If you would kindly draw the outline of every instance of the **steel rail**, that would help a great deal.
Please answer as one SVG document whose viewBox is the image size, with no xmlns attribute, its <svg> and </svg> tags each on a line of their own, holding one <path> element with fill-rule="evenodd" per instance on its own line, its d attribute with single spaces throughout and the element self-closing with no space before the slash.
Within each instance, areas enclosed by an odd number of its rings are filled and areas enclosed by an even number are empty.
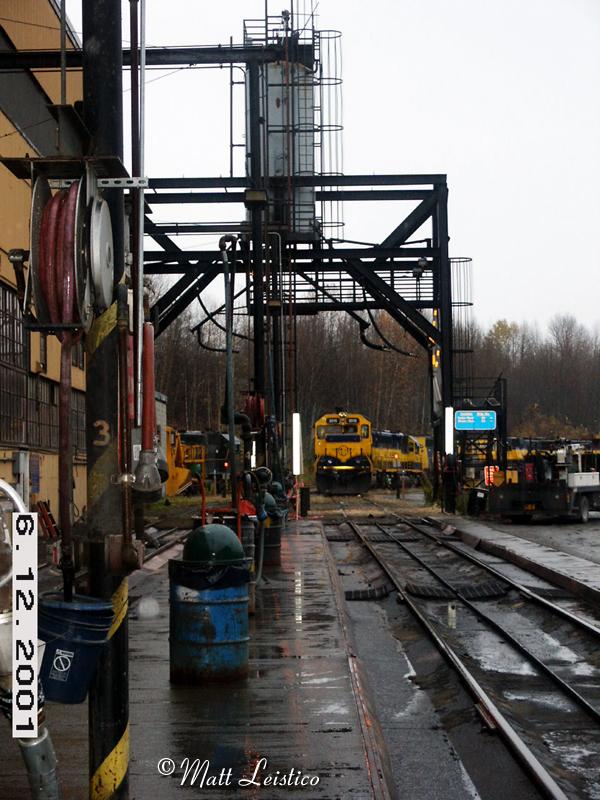
<svg viewBox="0 0 600 800">
<path fill-rule="evenodd" d="M 421 529 L 418 524 L 407 518 L 394 514 L 397 518 L 417 532 L 427 537 L 432 541 L 450 550 L 456 554 L 467 559 L 476 565 L 484 569 L 492 575 L 508 584 L 521 594 L 536 603 L 554 612 L 595 636 L 600 637 L 600 627 L 582 618 L 522 585 L 517 581 L 506 576 L 497 569 L 469 553 L 465 552 L 454 544 L 446 541 L 432 533 Z M 429 525 L 436 524 L 425 519 L 425 524 Z"/>
<path fill-rule="evenodd" d="M 451 542 L 445 541 L 433 533 L 424 530 L 412 519 L 396 513 L 369 498 L 365 498 L 373 505 L 380 508 L 420 534 L 480 567 L 496 578 L 506 583 L 525 597 L 549 610 L 561 616 L 568 621 L 580 627 L 590 634 L 600 638 L 600 627 L 578 616 L 529 589 L 473 555 L 464 551 Z M 438 525 L 437 521 L 429 518 L 421 518 L 426 526 Z"/>
<path fill-rule="evenodd" d="M 443 640 L 415 602 L 408 595 L 400 584 L 396 576 L 388 567 L 376 549 L 362 534 L 356 524 L 346 517 L 346 522 L 380 566 L 394 586 L 402 600 L 409 608 L 443 655 L 453 666 L 477 702 L 483 706 L 508 745 L 531 775 L 536 784 L 553 800 L 567 800 L 568 797 L 518 734 L 453 649 Z M 346 515 L 342 507 L 342 512 Z"/>
<path fill-rule="evenodd" d="M 585 699 L 581 694 L 562 678 L 550 667 L 530 650 L 511 633 L 494 619 L 479 608 L 451 583 L 444 578 L 431 566 L 402 542 L 397 539 L 379 523 L 374 522 L 375 527 L 385 534 L 407 554 L 447 589 L 453 593 L 468 609 L 497 632 L 516 649 L 532 662 L 535 666 L 558 684 L 562 691 L 578 704 L 596 721 L 600 724 L 600 711 Z"/>
</svg>

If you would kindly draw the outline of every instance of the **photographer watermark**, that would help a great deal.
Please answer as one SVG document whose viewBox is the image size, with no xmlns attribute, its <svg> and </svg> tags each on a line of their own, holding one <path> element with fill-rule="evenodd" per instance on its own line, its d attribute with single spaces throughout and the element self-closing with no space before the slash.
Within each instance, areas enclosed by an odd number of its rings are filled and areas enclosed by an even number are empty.
<svg viewBox="0 0 600 800">
<path fill-rule="evenodd" d="M 316 775 L 310 775 L 294 768 L 285 771 L 281 770 L 269 771 L 267 757 L 261 757 L 254 765 L 252 771 L 235 777 L 233 769 L 224 767 L 217 771 L 212 771 L 210 761 L 186 757 L 178 765 L 172 758 L 166 757 L 160 759 L 157 764 L 157 769 L 160 775 L 179 777 L 179 786 L 191 786 L 199 788 L 216 787 L 229 787 L 236 786 L 242 788 L 254 786 L 259 787 L 283 787 L 291 788 L 314 787 L 319 784 L 320 778 Z"/>
</svg>

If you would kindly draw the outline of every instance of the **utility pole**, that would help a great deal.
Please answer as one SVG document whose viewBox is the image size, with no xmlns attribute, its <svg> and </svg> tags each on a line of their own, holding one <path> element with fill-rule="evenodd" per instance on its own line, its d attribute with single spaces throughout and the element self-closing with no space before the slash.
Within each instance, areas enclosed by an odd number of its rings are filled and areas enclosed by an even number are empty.
<svg viewBox="0 0 600 800">
<path fill-rule="evenodd" d="M 126 576 L 109 575 L 107 564 L 108 536 L 121 534 L 122 510 L 121 488 L 114 478 L 120 474 L 118 452 L 118 343 L 116 301 L 94 323 L 86 338 L 87 360 L 86 383 L 86 432 L 90 592 L 93 596 L 112 600 L 115 618 L 89 694 L 89 746 L 90 798 L 94 800 L 115 800 L 128 797 L 129 730 L 128 723 L 128 589 Z M 92 138 L 92 155 L 123 157 L 121 0 L 84 0 L 82 4 L 83 20 L 83 71 L 84 117 Z M 110 208 L 114 242 L 115 285 L 120 281 L 124 266 L 124 229 L 123 196 L 119 190 L 112 190 L 105 195 Z"/>
</svg>

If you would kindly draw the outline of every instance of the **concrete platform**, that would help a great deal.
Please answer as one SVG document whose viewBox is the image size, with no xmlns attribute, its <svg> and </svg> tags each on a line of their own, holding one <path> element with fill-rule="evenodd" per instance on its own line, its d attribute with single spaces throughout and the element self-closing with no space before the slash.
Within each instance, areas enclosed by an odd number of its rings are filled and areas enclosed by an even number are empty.
<svg viewBox="0 0 600 800">
<path fill-rule="evenodd" d="M 473 547 L 511 562 L 591 603 L 600 604 L 600 571 L 597 562 L 573 555 L 549 546 L 497 530 L 483 523 L 468 519 L 443 515 L 434 515 L 436 520 L 454 526 L 464 542 Z"/>
<path fill-rule="evenodd" d="M 132 578 L 130 626 L 131 743 L 130 798 L 137 800 L 223 797 L 284 798 L 292 791 L 302 798 L 386 798 L 394 795 L 388 784 L 385 746 L 363 690 L 364 678 L 344 636 L 344 621 L 339 588 L 319 522 L 291 524 L 282 541 L 282 567 L 267 568 L 268 581 L 257 594 L 257 614 L 251 621 L 250 677 L 243 683 L 192 688 L 172 687 L 169 682 L 167 553 L 158 557 Z M 57 751 L 64 800 L 87 799 L 87 704 L 71 707 L 48 704 L 48 723 Z M 6 725 L 0 776 L 0 796 L 5 800 L 28 797 L 27 784 L 16 745 L 9 739 Z M 266 775 L 279 782 L 293 770 L 292 779 L 300 775 L 313 779 L 313 785 L 239 786 L 239 780 L 245 778 L 263 782 Z M 158 614 L 147 618 L 136 613 L 135 597 L 152 597 L 158 602 Z M 199 758 L 199 774 L 194 786 L 181 783 L 187 765 Z M 209 786 L 208 775 L 222 784 Z"/>
</svg>

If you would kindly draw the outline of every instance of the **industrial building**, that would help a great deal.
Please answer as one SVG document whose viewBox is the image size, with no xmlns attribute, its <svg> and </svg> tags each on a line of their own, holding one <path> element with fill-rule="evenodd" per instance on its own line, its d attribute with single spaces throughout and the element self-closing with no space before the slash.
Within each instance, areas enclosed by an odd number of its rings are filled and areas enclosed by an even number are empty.
<svg viewBox="0 0 600 800">
<path fill-rule="evenodd" d="M 60 367 L 60 346 L 55 336 L 28 330 L 23 324 L 14 267 L 9 261 L 9 250 L 17 248 L 29 249 L 29 214 L 32 193 L 26 183 L 4 169 L 0 175 L 0 313 L 0 477 L 15 485 L 30 507 L 38 501 L 48 501 L 53 512 L 58 508 L 58 406 L 57 396 Z M 57 119 L 51 115 L 47 106 L 61 104 L 61 80 L 59 73 L 27 72 L 3 74 L 0 84 L 0 151 L 4 157 L 47 156 L 57 153 L 59 148 Z M 60 3 L 53 0 L 7 0 L 2 5 L 0 36 L 3 51 L 60 48 Z M 72 410 L 74 481 L 73 511 L 76 519 L 82 515 L 86 506 L 85 393 L 84 347 L 81 341 L 72 352 Z M 69 105 L 80 101 L 82 96 L 81 72 L 71 70 L 66 77 L 66 96 Z M 67 48 L 80 48 L 79 38 L 67 26 Z"/>
</svg>

